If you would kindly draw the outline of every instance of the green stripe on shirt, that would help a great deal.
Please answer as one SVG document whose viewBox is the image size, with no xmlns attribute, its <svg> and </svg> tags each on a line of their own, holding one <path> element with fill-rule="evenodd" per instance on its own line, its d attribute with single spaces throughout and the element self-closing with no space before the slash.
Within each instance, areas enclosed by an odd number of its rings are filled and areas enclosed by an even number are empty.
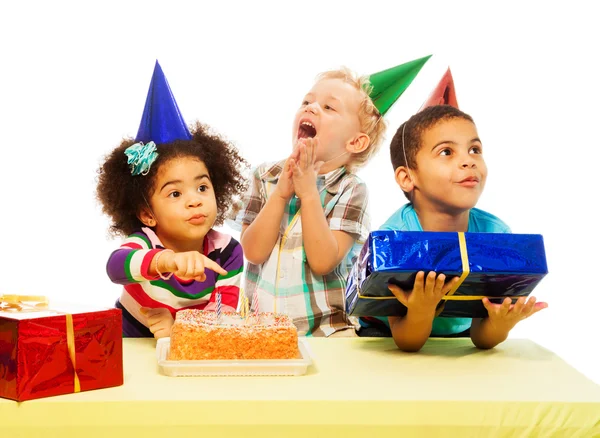
<svg viewBox="0 0 600 438">
<path fill-rule="evenodd" d="M 209 287 L 196 294 L 191 294 L 180 291 L 164 281 L 160 280 L 153 280 L 149 282 L 154 286 L 162 288 L 167 290 L 177 297 L 182 298 L 190 299 L 190 300 L 194 299 L 198 299 L 210 294 L 214 291 L 214 286 Z"/>
<path fill-rule="evenodd" d="M 133 277 L 131 271 L 130 266 L 131 268 L 131 260 L 136 252 L 140 251 L 138 250 L 131 250 L 127 256 L 125 260 L 124 267 L 124 271 L 127 278 L 129 282 L 137 282 Z"/>
</svg>

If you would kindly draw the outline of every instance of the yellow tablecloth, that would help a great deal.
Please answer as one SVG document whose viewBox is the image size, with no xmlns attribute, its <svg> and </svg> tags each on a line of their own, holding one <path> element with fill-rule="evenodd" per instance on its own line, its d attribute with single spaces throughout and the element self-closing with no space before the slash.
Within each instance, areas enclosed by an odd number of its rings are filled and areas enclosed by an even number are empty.
<svg viewBox="0 0 600 438">
<path fill-rule="evenodd" d="M 395 348 L 391 339 L 340 338 L 307 340 L 315 360 L 305 376 L 293 377 L 168 377 L 158 374 L 154 340 L 124 340 L 125 385 L 119 387 L 17 403 L 0 398 L 0 437 L 111 437 L 277 437 L 361 437 L 395 436 L 446 437 L 458 436 L 589 437 L 600 436 L 600 388 L 551 352 L 528 340 L 509 340 L 490 352 L 475 350 L 468 339 L 431 339 L 419 354 L 402 353 Z"/>
</svg>

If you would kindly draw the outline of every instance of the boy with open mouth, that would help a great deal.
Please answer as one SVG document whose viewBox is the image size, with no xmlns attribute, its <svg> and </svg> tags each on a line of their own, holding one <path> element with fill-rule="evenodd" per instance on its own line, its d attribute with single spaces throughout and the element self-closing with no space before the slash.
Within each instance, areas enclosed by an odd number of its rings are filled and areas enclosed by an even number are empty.
<svg viewBox="0 0 600 438">
<path fill-rule="evenodd" d="M 248 263 L 244 290 L 248 297 L 257 300 L 261 311 L 286 312 L 293 320 L 300 335 L 327 336 L 335 334 L 355 336 L 355 325 L 345 313 L 344 294 L 348 273 L 370 230 L 367 186 L 353 171 L 370 160 L 377 151 L 383 139 L 385 124 L 381 117 L 403 92 L 429 57 L 394 68 L 393 81 L 386 76 L 385 85 L 401 83 L 401 87 L 386 95 L 384 106 L 379 107 L 374 95 L 373 77 L 358 77 L 345 68 L 320 74 L 311 90 L 305 95 L 294 119 L 292 131 L 293 151 L 286 160 L 258 166 L 253 173 L 249 189 L 236 221 L 242 225 L 241 242 Z"/>
</svg>

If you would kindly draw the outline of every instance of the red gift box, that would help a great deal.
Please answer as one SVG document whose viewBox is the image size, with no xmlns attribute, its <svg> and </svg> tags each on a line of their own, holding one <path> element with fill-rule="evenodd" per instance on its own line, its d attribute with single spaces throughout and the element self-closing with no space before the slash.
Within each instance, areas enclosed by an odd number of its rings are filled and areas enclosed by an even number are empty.
<svg viewBox="0 0 600 438">
<path fill-rule="evenodd" d="M 50 310 L 28 305 L 15 299 L 9 300 L 0 297 L 0 397 L 22 401 L 82 391 L 123 385 L 122 336 L 122 315 L 119 309 L 83 311 L 67 306 L 61 306 Z"/>
</svg>

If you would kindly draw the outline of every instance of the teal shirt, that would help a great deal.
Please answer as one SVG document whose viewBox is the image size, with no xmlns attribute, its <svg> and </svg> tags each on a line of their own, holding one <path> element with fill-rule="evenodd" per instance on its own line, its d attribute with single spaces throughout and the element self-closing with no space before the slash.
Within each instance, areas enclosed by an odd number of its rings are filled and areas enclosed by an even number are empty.
<svg viewBox="0 0 600 438">
<path fill-rule="evenodd" d="M 489 233 L 511 233 L 510 228 L 501 220 L 497 217 L 487 212 L 476 208 L 472 208 L 469 215 L 468 232 Z M 417 215 L 411 203 L 403 206 L 390 216 L 386 222 L 381 226 L 380 230 L 413 231 L 423 231 Z M 471 326 L 472 318 L 466 318 L 436 317 L 433 322 L 432 329 L 432 336 L 443 336 L 455 334 L 463 332 Z M 379 318 L 384 322 L 389 325 L 387 318 Z"/>
</svg>

